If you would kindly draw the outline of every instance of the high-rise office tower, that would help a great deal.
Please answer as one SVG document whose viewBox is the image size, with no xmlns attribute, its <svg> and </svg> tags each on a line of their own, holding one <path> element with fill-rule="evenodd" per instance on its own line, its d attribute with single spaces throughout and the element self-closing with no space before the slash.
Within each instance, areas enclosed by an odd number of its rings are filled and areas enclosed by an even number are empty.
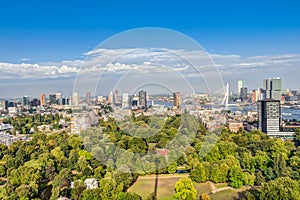
<svg viewBox="0 0 300 200">
<path fill-rule="evenodd" d="M 118 90 L 113 90 L 113 93 L 114 103 L 119 103 L 120 102 L 119 99 L 119 95 Z"/>
<path fill-rule="evenodd" d="M 67 99 L 66 98 L 62 98 L 62 105 L 67 105 Z"/>
<path fill-rule="evenodd" d="M 280 117 L 281 113 L 280 108 L 280 101 L 278 100 L 267 99 L 263 100 L 259 100 L 257 104 L 258 120 L 258 126 L 259 130 L 265 133 L 278 132 L 280 131 Z"/>
<path fill-rule="evenodd" d="M 29 106 L 30 104 L 29 96 L 23 96 L 23 106 Z"/>
<path fill-rule="evenodd" d="M 139 92 L 139 105 L 142 109 L 146 109 L 147 107 L 147 96 L 146 91 L 142 90 L 140 91 Z"/>
<path fill-rule="evenodd" d="M 50 102 L 49 100 L 50 105 L 54 105 L 57 104 L 56 97 L 56 95 L 55 94 L 50 94 L 49 97 Z"/>
<path fill-rule="evenodd" d="M 40 105 L 40 100 L 39 100 L 35 98 L 30 102 L 30 106 L 35 107 L 39 105 Z"/>
<path fill-rule="evenodd" d="M 45 106 L 46 104 L 46 93 L 45 95 L 44 93 L 40 95 L 40 104 L 41 106 Z"/>
<path fill-rule="evenodd" d="M 237 83 L 237 98 L 240 99 L 241 99 L 240 94 L 241 96 L 241 89 L 245 87 L 245 81 L 243 80 L 238 80 Z"/>
<path fill-rule="evenodd" d="M 240 93 L 240 97 L 241 101 L 246 102 L 248 99 L 247 95 L 248 97 L 248 92 L 247 87 L 243 87 L 242 89 L 241 87 Z"/>
<path fill-rule="evenodd" d="M 56 104 L 58 105 L 62 105 L 62 94 L 59 92 L 58 92 L 55 94 L 56 98 Z"/>
<path fill-rule="evenodd" d="M 250 93 L 251 101 L 252 103 L 256 103 L 258 99 L 257 98 L 257 91 L 256 90 L 252 90 L 251 95 Z"/>
<path fill-rule="evenodd" d="M 122 108 L 130 107 L 129 106 L 129 93 L 123 93 L 122 96 Z"/>
<path fill-rule="evenodd" d="M 265 92 L 265 98 L 268 99 L 280 100 L 282 95 L 282 79 L 278 77 L 276 78 L 269 78 L 264 80 L 263 84 Z"/>
<path fill-rule="evenodd" d="M 135 93 L 134 95 L 131 95 L 130 100 L 130 104 L 132 108 L 135 107 L 137 107 L 139 104 L 139 95 L 138 97 Z"/>
<path fill-rule="evenodd" d="M 7 110 L 8 108 L 8 101 L 6 100 L 1 100 L 0 102 L 1 106 L 0 104 L 0 110 Z"/>
<path fill-rule="evenodd" d="M 110 104 L 115 104 L 115 96 L 113 91 L 110 91 L 109 96 L 108 94 L 108 99 L 107 99 Z"/>
<path fill-rule="evenodd" d="M 77 92 L 74 92 L 72 98 L 72 106 L 78 106 L 79 104 L 79 96 Z"/>
<path fill-rule="evenodd" d="M 86 94 L 86 103 L 89 104 L 91 103 L 91 94 L 92 93 L 88 92 Z"/>
<path fill-rule="evenodd" d="M 180 106 L 180 93 L 178 92 L 174 92 L 173 95 L 173 106 L 179 108 Z"/>
</svg>

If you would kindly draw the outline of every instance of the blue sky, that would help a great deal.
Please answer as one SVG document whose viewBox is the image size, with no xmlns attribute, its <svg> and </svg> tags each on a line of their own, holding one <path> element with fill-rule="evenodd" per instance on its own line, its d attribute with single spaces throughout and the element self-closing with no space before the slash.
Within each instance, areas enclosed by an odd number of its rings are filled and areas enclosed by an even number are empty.
<svg viewBox="0 0 300 200">
<path fill-rule="evenodd" d="M 300 47 L 300 5 L 299 1 L 240 1 L 170 1 L 166 0 L 160 1 L 99 1 L 49 1 L 24 0 L 20 1 L 1 1 L 0 6 L 0 61 L 18 62 L 22 58 L 29 58 L 33 61 L 42 62 L 80 58 L 82 53 L 92 49 L 100 42 L 113 34 L 133 28 L 150 26 L 170 28 L 186 34 L 195 39 L 210 52 L 226 54 L 239 54 L 243 56 L 267 54 L 268 55 L 286 53 L 300 53 Z"/>
<path fill-rule="evenodd" d="M 172 29 L 186 34 L 201 44 L 209 53 L 223 56 L 217 56 L 220 66 L 250 66 L 261 70 L 261 76 L 248 80 L 250 76 L 255 76 L 253 68 L 247 70 L 243 73 L 236 74 L 224 73 L 224 80 L 235 84 L 236 79 L 244 78 L 251 88 L 261 87 L 262 79 L 273 76 L 283 76 L 285 86 L 300 89 L 298 78 L 295 74 L 299 74 L 300 44 L 300 2 L 296 0 L 292 1 L 261 1 L 257 0 L 247 1 L 240 0 L 232 1 L 179 1 L 157 0 L 147 1 L 143 0 L 135 1 L 79 1 L 16 0 L 12 1 L 1 1 L 0 6 L 0 71 L 3 77 L 13 76 L 12 74 L 31 67 L 35 64 L 43 66 L 49 70 L 42 75 L 49 74 L 50 69 L 67 72 L 72 71 L 72 67 L 61 69 L 53 65 L 65 63 L 65 61 L 84 60 L 84 52 L 89 52 L 101 42 L 114 34 L 134 28 L 147 27 L 160 27 Z M 12 89 L 17 85 L 8 85 L 0 82 L 0 91 L 7 91 L 6 95 L 12 95 Z M 41 88 L 35 92 L 29 91 L 19 91 L 19 94 L 24 93 L 36 95 L 45 89 Z M 46 90 L 53 93 L 57 85 L 48 83 L 43 85 L 53 85 Z M 290 69 L 295 71 L 292 76 L 286 72 Z M 286 59 L 288 63 L 283 67 L 279 67 Z M 15 68 L 17 72 L 12 72 L 8 66 Z M 16 65 L 22 63 L 33 64 L 29 66 L 21 65 Z M 27 84 L 37 84 L 38 79 Z M 72 82 L 68 82 L 68 89 L 72 86 Z M 17 78 L 23 77 L 18 73 Z M 26 77 L 30 77 L 26 71 Z M 272 66 L 277 66 L 273 70 Z"/>
</svg>

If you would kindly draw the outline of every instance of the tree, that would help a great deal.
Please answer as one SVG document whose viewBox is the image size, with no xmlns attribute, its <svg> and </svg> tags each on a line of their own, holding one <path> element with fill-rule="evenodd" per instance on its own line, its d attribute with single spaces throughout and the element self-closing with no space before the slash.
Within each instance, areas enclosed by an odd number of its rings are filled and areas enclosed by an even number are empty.
<svg viewBox="0 0 300 200">
<path fill-rule="evenodd" d="M 123 184 L 124 188 L 123 188 L 124 190 L 128 188 L 130 188 L 128 187 L 132 184 L 133 180 L 133 177 L 131 173 L 129 172 L 128 172 L 117 171 L 113 173 L 113 179 L 115 180 L 118 185 Z"/>
<path fill-rule="evenodd" d="M 222 159 L 226 158 L 231 155 L 232 156 L 233 156 L 236 150 L 236 144 L 232 142 L 224 141 L 222 141 L 217 144 L 218 146 L 219 151 L 220 155 L 220 156 Z"/>
<path fill-rule="evenodd" d="M 300 129 L 297 129 L 295 130 L 296 140 L 300 141 Z"/>
<path fill-rule="evenodd" d="M 269 181 L 274 179 L 275 177 L 274 170 L 272 168 L 268 167 L 269 168 L 266 168 L 264 172 L 266 180 Z"/>
<path fill-rule="evenodd" d="M 168 173 L 170 174 L 174 174 L 176 172 L 177 168 L 177 164 L 178 163 L 174 162 L 168 165 Z"/>
<path fill-rule="evenodd" d="M 201 183 L 207 181 L 207 177 L 204 165 L 202 164 L 204 163 L 201 163 L 193 169 L 191 171 L 191 179 L 196 182 Z"/>
<path fill-rule="evenodd" d="M 298 182 L 288 177 L 281 177 L 264 184 L 262 185 L 260 199 L 263 200 L 283 200 L 287 199 L 292 200 L 299 200 L 300 198 L 300 186 Z"/>
<path fill-rule="evenodd" d="M 202 195 L 201 193 L 200 200 L 210 200 L 211 199 L 209 195 L 207 193 L 203 193 Z"/>
<path fill-rule="evenodd" d="M 219 180 L 221 182 L 227 182 L 228 180 L 228 173 L 230 169 L 228 165 L 225 163 L 221 163 L 219 169 L 220 167 L 220 171 Z"/>
<path fill-rule="evenodd" d="M 56 175 L 52 182 L 52 194 L 50 199 L 53 200 L 57 199 L 60 195 L 64 195 L 66 194 L 70 184 L 70 180 L 69 182 L 71 172 L 67 169 L 65 169 L 65 168 L 61 170 L 57 176 Z"/>
<path fill-rule="evenodd" d="M 192 200 L 196 198 L 197 191 L 195 189 L 191 180 L 187 177 L 183 177 L 178 181 L 176 182 L 175 187 L 175 192 L 174 197 L 181 200 Z"/>
<path fill-rule="evenodd" d="M 275 139 L 272 143 L 271 148 L 270 146 L 271 156 L 273 158 L 275 158 L 277 154 L 281 153 L 285 153 L 287 156 L 288 152 L 285 146 L 285 142 L 281 140 L 277 139 Z"/>
<path fill-rule="evenodd" d="M 230 169 L 229 176 L 229 180 L 231 181 L 230 185 L 235 188 L 239 188 L 242 187 L 243 183 L 243 173 L 241 167 L 239 165 L 235 165 Z"/>
<path fill-rule="evenodd" d="M 123 190 L 123 184 L 117 184 L 115 180 L 113 179 L 102 179 L 100 182 L 100 187 L 99 185 L 100 191 L 99 190 L 101 197 L 100 199 L 111 200 L 115 200 Z"/>
<path fill-rule="evenodd" d="M 282 176 L 286 174 L 286 161 L 287 157 L 286 154 L 282 153 L 279 153 L 275 155 L 274 162 L 274 171 L 277 176 L 277 177 Z"/>
<path fill-rule="evenodd" d="M 74 183 L 74 187 L 71 191 L 71 198 L 74 200 L 81 200 L 82 198 L 82 194 L 85 189 L 85 186 L 83 182 L 81 181 L 75 181 Z"/>
<path fill-rule="evenodd" d="M 254 168 L 255 163 L 253 162 L 254 160 L 252 156 L 250 151 L 247 150 L 247 151 L 242 152 L 240 156 L 241 158 L 241 167 L 244 169 L 251 170 L 255 169 Z"/>
<path fill-rule="evenodd" d="M 257 171 L 259 172 L 255 173 L 255 180 L 254 184 L 258 186 L 261 186 L 264 182 L 265 184 L 265 178 L 262 173 L 261 171 Z"/>
<path fill-rule="evenodd" d="M 219 166 L 216 162 L 215 164 L 211 165 L 211 170 L 209 179 L 215 183 L 218 183 L 219 182 L 220 172 Z"/>
<path fill-rule="evenodd" d="M 296 156 L 292 156 L 289 160 L 290 166 L 294 169 L 300 169 L 300 157 Z"/>
<path fill-rule="evenodd" d="M 243 174 L 244 184 L 249 186 L 253 186 L 255 181 L 255 175 L 247 172 L 246 172 Z"/>
<path fill-rule="evenodd" d="M 126 192 L 124 193 L 120 193 L 117 200 L 142 200 L 141 196 L 138 195 L 138 194 L 130 192 Z"/>
<path fill-rule="evenodd" d="M 84 190 L 82 194 L 82 200 L 100 200 L 102 199 L 101 195 L 101 191 L 100 188 L 98 188 L 94 189 Z"/>
<path fill-rule="evenodd" d="M 256 170 L 257 169 L 265 170 L 267 167 L 267 165 L 270 160 L 270 159 L 267 154 L 267 153 L 260 150 L 258 150 L 255 155 L 254 158 Z"/>
</svg>

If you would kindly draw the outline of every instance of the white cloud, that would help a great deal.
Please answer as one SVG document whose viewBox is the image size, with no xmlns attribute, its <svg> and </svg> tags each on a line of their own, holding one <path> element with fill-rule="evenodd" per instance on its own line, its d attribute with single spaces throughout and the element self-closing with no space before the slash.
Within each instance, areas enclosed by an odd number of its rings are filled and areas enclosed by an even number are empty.
<svg viewBox="0 0 300 200">
<path fill-rule="evenodd" d="M 71 60 L 58 62 L 38 63 L 10 63 L 0 62 L 0 77 L 3 81 L 12 80 L 20 81 L 21 80 L 34 80 L 74 78 L 78 73 L 84 75 L 94 77 L 99 77 L 104 74 L 118 77 L 133 70 L 136 75 L 140 75 L 142 80 L 142 74 L 166 74 L 164 78 L 166 79 L 175 74 L 179 74 L 187 78 L 195 78 L 203 76 L 218 76 L 219 70 L 225 78 L 241 77 L 239 76 L 249 77 L 256 79 L 260 78 L 257 73 L 264 77 L 275 76 L 280 76 L 286 73 L 287 66 L 290 74 L 289 81 L 298 81 L 296 75 L 300 73 L 299 65 L 300 61 L 300 54 L 267 55 L 248 57 L 242 57 L 239 55 L 232 55 L 212 54 L 202 51 L 192 51 L 161 49 L 96 49 L 84 54 L 88 57 L 84 60 Z"/>
<path fill-rule="evenodd" d="M 21 61 L 30 61 L 30 59 L 28 58 L 21 58 Z"/>
</svg>

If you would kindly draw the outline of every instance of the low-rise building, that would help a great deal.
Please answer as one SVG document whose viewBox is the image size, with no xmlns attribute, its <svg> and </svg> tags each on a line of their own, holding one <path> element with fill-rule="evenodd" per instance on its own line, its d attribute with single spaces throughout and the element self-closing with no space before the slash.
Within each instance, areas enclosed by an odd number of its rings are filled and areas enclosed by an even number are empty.
<svg viewBox="0 0 300 200">
<path fill-rule="evenodd" d="M 96 178 L 89 178 L 84 181 L 84 185 L 86 186 L 86 189 L 93 189 L 98 188 L 98 182 Z"/>
<path fill-rule="evenodd" d="M 227 123 L 228 129 L 232 132 L 236 133 L 241 129 L 243 129 L 243 124 L 242 122 L 232 121 Z"/>
</svg>

